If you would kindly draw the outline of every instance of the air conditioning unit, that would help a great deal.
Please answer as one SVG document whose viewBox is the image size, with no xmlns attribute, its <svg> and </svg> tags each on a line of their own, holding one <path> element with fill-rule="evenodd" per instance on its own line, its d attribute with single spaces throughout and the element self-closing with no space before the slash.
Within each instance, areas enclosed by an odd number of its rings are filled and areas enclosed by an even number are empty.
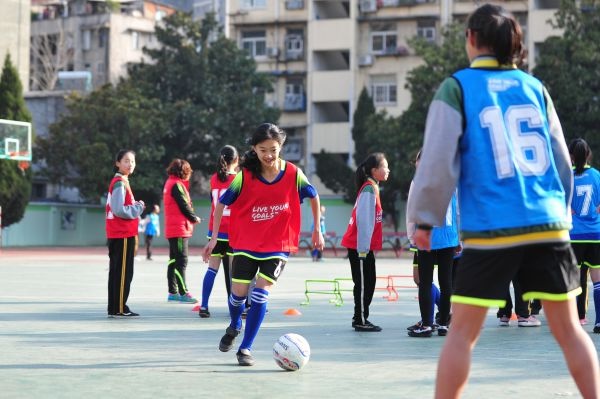
<svg viewBox="0 0 600 399">
<path fill-rule="evenodd" d="M 369 54 L 364 55 L 360 56 L 359 55 L 358 65 L 361 66 L 369 66 L 373 64 L 373 55 Z"/>
<path fill-rule="evenodd" d="M 275 58 L 279 56 L 279 48 L 275 47 L 271 47 L 267 48 L 267 56 L 271 58 Z"/>
<path fill-rule="evenodd" d="M 376 12 L 377 10 L 377 4 L 376 0 L 360 0 L 359 7 L 360 11 L 364 13 Z"/>
<path fill-rule="evenodd" d="M 304 1 L 302 0 L 286 0 L 285 4 L 287 10 L 296 10 L 303 9 L 304 7 Z"/>
</svg>

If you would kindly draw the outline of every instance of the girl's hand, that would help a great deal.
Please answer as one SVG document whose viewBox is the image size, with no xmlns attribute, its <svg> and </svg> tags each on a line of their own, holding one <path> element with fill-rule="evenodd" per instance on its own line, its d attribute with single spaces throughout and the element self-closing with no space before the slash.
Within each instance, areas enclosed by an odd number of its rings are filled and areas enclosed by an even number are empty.
<svg viewBox="0 0 600 399">
<path fill-rule="evenodd" d="M 324 238 L 321 232 L 319 231 L 313 231 L 312 235 L 312 239 L 313 247 L 319 251 L 323 251 L 324 245 Z"/>
<path fill-rule="evenodd" d="M 211 239 L 206 245 L 204 248 L 202 256 L 204 263 L 208 263 L 211 256 L 212 252 L 215 247 L 217 243 L 217 239 Z"/>
<path fill-rule="evenodd" d="M 418 249 L 423 250 L 430 251 L 431 249 L 431 230 L 417 229 L 413 237 L 415 244 L 416 245 Z"/>
</svg>

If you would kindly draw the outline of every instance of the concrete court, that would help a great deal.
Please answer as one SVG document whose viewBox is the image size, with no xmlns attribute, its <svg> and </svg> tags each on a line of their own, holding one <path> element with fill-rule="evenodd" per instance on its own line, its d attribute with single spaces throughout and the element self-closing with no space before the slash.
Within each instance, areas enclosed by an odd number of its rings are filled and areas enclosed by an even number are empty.
<svg viewBox="0 0 600 399">
<path fill-rule="evenodd" d="M 351 293 L 344 293 L 344 306 L 336 307 L 323 295 L 313 295 L 310 306 L 302 306 L 305 279 L 323 279 L 350 276 L 347 260 L 328 258 L 322 263 L 312 263 L 309 258 L 292 257 L 270 299 L 268 314 L 254 346 L 255 367 L 238 367 L 234 352 L 222 353 L 216 348 L 228 320 L 222 272 L 218 275 L 211 303 L 212 318 L 201 320 L 189 305 L 166 303 L 166 255 L 159 253 L 153 261 L 137 260 L 129 306 L 143 316 L 138 319 L 106 319 L 107 254 L 104 248 L 62 249 L 5 249 L 0 252 L 0 398 L 165 398 L 169 397 L 212 398 L 306 398 L 395 398 L 432 397 L 437 358 L 444 338 L 417 339 L 408 337 L 405 328 L 419 319 L 416 289 L 401 289 L 399 301 L 387 302 L 378 290 L 373 302 L 371 320 L 384 328 L 382 333 L 356 333 L 350 327 L 352 308 Z M 490 312 L 474 355 L 471 376 L 464 398 L 526 397 L 531 398 L 581 397 L 568 373 L 561 353 L 545 324 L 540 328 L 497 327 L 495 312 Z M 277 337 L 288 332 L 300 333 L 310 342 L 312 353 L 310 363 L 299 372 L 283 372 L 271 359 L 271 348 Z M 193 248 L 188 271 L 188 283 L 193 294 L 199 294 L 206 266 L 201 261 L 198 248 Z M 410 259 L 378 259 L 378 275 L 411 274 Z M 287 308 L 298 308 L 303 314 L 295 317 L 283 315 Z M 600 335 L 591 334 L 596 347 L 600 349 Z"/>
</svg>

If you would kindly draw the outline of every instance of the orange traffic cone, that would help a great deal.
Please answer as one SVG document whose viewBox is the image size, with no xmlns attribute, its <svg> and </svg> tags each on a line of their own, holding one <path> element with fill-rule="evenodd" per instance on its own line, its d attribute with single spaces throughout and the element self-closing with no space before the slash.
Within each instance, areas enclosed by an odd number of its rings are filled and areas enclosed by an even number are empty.
<svg viewBox="0 0 600 399">
<path fill-rule="evenodd" d="M 191 310 L 191 311 L 198 312 L 200 308 L 200 305 L 198 305 L 194 306 Z"/>
<path fill-rule="evenodd" d="M 288 308 L 284 313 L 284 315 L 291 316 L 300 316 L 301 314 L 301 312 L 296 309 L 292 308 Z"/>
</svg>

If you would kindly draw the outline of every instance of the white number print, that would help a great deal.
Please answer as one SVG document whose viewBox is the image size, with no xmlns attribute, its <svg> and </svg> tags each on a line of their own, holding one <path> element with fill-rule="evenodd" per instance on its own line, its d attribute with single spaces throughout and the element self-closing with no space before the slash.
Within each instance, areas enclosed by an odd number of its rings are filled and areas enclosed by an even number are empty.
<svg viewBox="0 0 600 399">
<path fill-rule="evenodd" d="M 587 216 L 590 210 L 590 206 L 593 190 L 592 185 L 581 185 L 576 187 L 576 194 L 578 197 L 583 196 L 583 202 L 579 216 Z"/>
<path fill-rule="evenodd" d="M 211 192 L 212 202 L 213 200 L 213 204 L 216 208 L 218 201 L 220 197 L 226 190 L 227 189 L 220 189 L 222 190 L 214 189 Z M 223 216 L 230 216 L 231 211 L 229 207 L 225 205 L 223 212 Z"/>
<path fill-rule="evenodd" d="M 498 106 L 487 107 L 481 111 L 480 116 L 481 126 L 489 131 L 494 153 L 497 175 L 499 179 L 511 177 L 515 174 L 515 164 L 524 176 L 539 176 L 545 174 L 550 165 L 549 155 L 545 138 L 533 129 L 543 127 L 543 121 L 539 110 L 533 105 L 510 106 L 504 115 Z M 523 129 L 524 123 L 532 131 Z M 515 162 L 511 161 L 513 157 Z"/>
</svg>

